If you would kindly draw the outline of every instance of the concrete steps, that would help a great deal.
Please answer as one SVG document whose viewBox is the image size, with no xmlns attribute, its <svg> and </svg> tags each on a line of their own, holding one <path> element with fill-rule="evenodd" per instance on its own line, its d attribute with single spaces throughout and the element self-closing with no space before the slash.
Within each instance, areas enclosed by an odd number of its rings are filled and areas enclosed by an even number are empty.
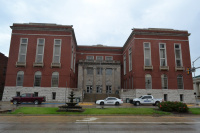
<svg viewBox="0 0 200 133">
<path fill-rule="evenodd" d="M 84 96 L 83 102 L 95 102 L 96 100 L 100 100 L 104 99 L 108 97 L 115 97 L 119 98 L 119 95 L 117 94 L 95 94 L 85 93 Z"/>
</svg>

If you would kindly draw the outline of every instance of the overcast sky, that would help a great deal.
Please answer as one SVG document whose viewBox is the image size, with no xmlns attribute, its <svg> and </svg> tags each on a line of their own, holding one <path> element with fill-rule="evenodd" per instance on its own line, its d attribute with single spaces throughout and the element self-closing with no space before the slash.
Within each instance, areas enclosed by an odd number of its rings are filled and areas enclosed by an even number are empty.
<svg viewBox="0 0 200 133">
<path fill-rule="evenodd" d="M 200 56 L 200 41 L 198 41 L 200 37 L 200 0 L 0 0 L 0 52 L 8 56 L 11 34 L 10 26 L 14 23 L 27 23 L 31 22 L 40 23 L 53 23 L 65 25 L 73 25 L 78 45 L 92 45 L 101 44 L 111 46 L 123 46 L 131 32 L 131 28 L 169 28 L 181 30 L 187 30 L 191 34 L 189 38 L 190 44 L 191 61 L 193 61 Z M 200 59 L 195 62 L 195 67 L 200 67 Z M 196 75 L 200 75 L 200 70 L 197 70 Z"/>
</svg>

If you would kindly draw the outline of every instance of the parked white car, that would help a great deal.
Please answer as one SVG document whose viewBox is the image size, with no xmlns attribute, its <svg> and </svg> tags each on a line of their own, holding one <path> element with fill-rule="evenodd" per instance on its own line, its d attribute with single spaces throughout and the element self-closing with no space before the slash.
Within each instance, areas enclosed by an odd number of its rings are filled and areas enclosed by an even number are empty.
<svg viewBox="0 0 200 133">
<path fill-rule="evenodd" d="M 123 100 L 121 99 L 119 99 L 115 97 L 107 97 L 106 99 L 102 100 L 98 100 L 97 99 L 96 104 L 103 105 L 105 104 L 110 105 L 119 105 L 123 103 Z"/>
<path fill-rule="evenodd" d="M 137 106 L 139 106 L 141 104 L 153 104 L 155 106 L 156 105 L 157 106 L 161 101 L 162 103 L 163 99 L 154 99 L 152 95 L 144 95 L 142 96 L 141 96 L 138 98 L 133 99 L 133 104 Z"/>
</svg>

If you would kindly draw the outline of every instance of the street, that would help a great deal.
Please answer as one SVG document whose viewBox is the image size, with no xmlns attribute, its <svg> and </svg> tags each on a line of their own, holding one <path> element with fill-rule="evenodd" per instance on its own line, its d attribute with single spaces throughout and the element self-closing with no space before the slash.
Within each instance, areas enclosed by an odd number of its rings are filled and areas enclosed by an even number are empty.
<svg viewBox="0 0 200 133">
<path fill-rule="evenodd" d="M 63 132 L 72 133 L 133 133 L 131 132 L 138 133 L 156 133 L 154 132 L 161 133 L 159 132 L 166 133 L 172 132 L 180 133 L 178 132 L 185 133 L 200 133 L 200 116 L 27 116 L 19 115 L 17 116 L 0 116 L 0 133 L 65 133 Z"/>
</svg>

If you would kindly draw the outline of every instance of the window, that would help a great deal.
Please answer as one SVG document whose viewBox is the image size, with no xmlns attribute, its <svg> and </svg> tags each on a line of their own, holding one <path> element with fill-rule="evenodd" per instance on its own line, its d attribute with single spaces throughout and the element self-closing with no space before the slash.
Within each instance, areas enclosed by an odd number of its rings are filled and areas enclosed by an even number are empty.
<svg viewBox="0 0 200 133">
<path fill-rule="evenodd" d="M 87 85 L 87 88 L 86 92 L 88 93 L 92 93 L 92 86 L 90 84 L 88 87 Z"/>
<path fill-rule="evenodd" d="M 106 93 L 108 94 L 112 93 L 112 86 L 106 86 Z"/>
<path fill-rule="evenodd" d="M 106 71 L 106 75 L 112 75 L 112 69 L 111 68 L 107 68 Z"/>
<path fill-rule="evenodd" d="M 23 86 L 24 72 L 23 71 L 19 71 L 17 74 L 17 77 L 16 86 Z"/>
<path fill-rule="evenodd" d="M 53 72 L 52 75 L 52 87 L 58 87 L 59 79 L 59 73 L 57 72 Z"/>
<path fill-rule="evenodd" d="M 105 59 L 106 60 L 108 61 L 113 60 L 113 57 L 111 56 L 106 56 Z"/>
<path fill-rule="evenodd" d="M 184 85 L 183 87 L 183 79 L 182 75 L 178 75 L 177 77 L 177 81 L 178 89 L 183 89 Z"/>
<path fill-rule="evenodd" d="M 133 76 L 132 78 L 132 90 L 133 88 Z"/>
<path fill-rule="evenodd" d="M 144 62 L 145 66 L 151 66 L 151 50 L 150 43 L 146 43 L 148 42 L 144 43 Z"/>
<path fill-rule="evenodd" d="M 146 74 L 148 75 L 145 75 L 145 83 L 146 89 L 152 89 L 152 79 L 150 74 Z"/>
<path fill-rule="evenodd" d="M 52 100 L 55 100 L 56 98 L 56 92 L 52 92 Z"/>
<path fill-rule="evenodd" d="M 26 97 L 26 94 L 22 94 L 21 97 Z"/>
<path fill-rule="evenodd" d="M 16 92 L 16 96 L 19 97 L 20 96 L 20 92 Z"/>
<path fill-rule="evenodd" d="M 160 52 L 160 66 L 167 66 L 167 62 L 166 53 L 166 45 L 162 43 L 163 44 L 159 44 Z"/>
<path fill-rule="evenodd" d="M 164 94 L 164 101 L 167 101 L 168 97 L 167 94 Z"/>
<path fill-rule="evenodd" d="M 94 60 L 94 56 L 86 56 L 86 59 L 89 60 Z"/>
<path fill-rule="evenodd" d="M 96 93 L 102 93 L 102 88 L 99 84 L 97 87 L 96 85 Z"/>
<path fill-rule="evenodd" d="M 6 67 L 4 67 L 3 70 L 3 76 L 7 75 L 6 74 Z"/>
<path fill-rule="evenodd" d="M 98 75 L 102 75 L 102 68 L 97 68 L 96 71 L 97 76 Z"/>
<path fill-rule="evenodd" d="M 20 43 L 20 47 L 19 51 L 18 62 L 26 62 L 27 46 L 28 44 L 28 39 L 26 38 L 21 38 Z"/>
<path fill-rule="evenodd" d="M 129 78 L 129 88 L 131 88 L 131 78 Z"/>
<path fill-rule="evenodd" d="M 89 75 L 93 75 L 93 68 L 87 68 L 87 74 Z"/>
<path fill-rule="evenodd" d="M 38 92 L 34 92 L 34 97 L 38 97 Z"/>
<path fill-rule="evenodd" d="M 38 71 L 36 73 L 35 71 L 34 84 L 35 87 L 40 87 L 41 83 L 41 73 L 42 72 Z"/>
<path fill-rule="evenodd" d="M 36 58 L 35 62 L 38 63 L 43 63 L 44 47 L 45 43 L 45 39 L 38 39 L 37 41 L 37 45 Z"/>
<path fill-rule="evenodd" d="M 72 49 L 71 56 L 71 69 L 73 69 L 73 60 L 74 52 L 74 48 L 72 44 L 72 48 L 71 51 Z"/>
<path fill-rule="evenodd" d="M 180 101 L 184 101 L 184 97 L 183 94 L 180 94 Z"/>
<path fill-rule="evenodd" d="M 124 76 L 126 73 L 126 55 L 124 55 Z"/>
<path fill-rule="evenodd" d="M 60 63 L 61 49 L 61 39 L 55 39 L 54 42 L 54 48 L 53 59 L 53 63 Z"/>
<path fill-rule="evenodd" d="M 180 44 L 175 44 L 175 57 L 176 67 L 182 67 L 182 59 L 181 46 Z"/>
<path fill-rule="evenodd" d="M 167 75 L 164 74 L 162 75 L 161 76 L 162 89 L 168 89 L 168 80 Z"/>
<path fill-rule="evenodd" d="M 96 56 L 96 60 L 101 61 L 103 60 L 103 56 Z"/>
<path fill-rule="evenodd" d="M 76 63 L 75 65 L 76 59 L 76 54 L 74 54 L 74 66 L 73 70 L 74 68 L 74 74 L 75 72 L 75 67 Z"/>
<path fill-rule="evenodd" d="M 132 69 L 132 49 L 130 47 L 129 52 L 129 71 L 133 70 Z"/>
</svg>

